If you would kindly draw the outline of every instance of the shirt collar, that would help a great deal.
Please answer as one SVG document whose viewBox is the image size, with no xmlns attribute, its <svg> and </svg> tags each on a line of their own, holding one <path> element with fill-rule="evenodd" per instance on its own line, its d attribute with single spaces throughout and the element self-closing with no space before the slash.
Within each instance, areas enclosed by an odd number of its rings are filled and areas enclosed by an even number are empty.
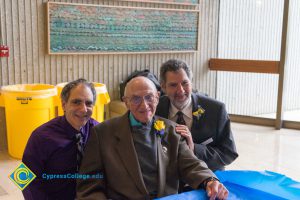
<svg viewBox="0 0 300 200">
<path fill-rule="evenodd" d="M 154 118 L 148 123 L 147 124 L 139 122 L 139 121 L 135 119 L 135 118 L 131 112 L 129 112 L 129 119 L 131 127 L 151 127 L 153 122 Z"/>
<path fill-rule="evenodd" d="M 65 125 L 64 127 L 66 130 L 66 134 L 67 132 L 68 137 L 73 138 L 76 134 L 80 132 L 85 139 L 87 137 L 85 136 L 89 133 L 90 129 L 90 125 L 91 121 L 90 118 L 87 123 L 82 127 L 81 127 L 79 131 L 72 126 L 67 120 L 65 116 L 62 116 L 63 121 Z"/>
<path fill-rule="evenodd" d="M 188 104 L 181 110 L 179 110 L 171 103 L 170 102 L 170 107 L 169 118 L 174 118 L 178 111 L 180 111 L 187 117 L 191 119 L 192 119 L 192 102 L 190 97 Z"/>
<path fill-rule="evenodd" d="M 65 116 L 62 116 L 63 124 L 65 124 L 64 127 L 66 130 L 66 135 L 67 133 L 69 137 L 74 137 L 74 135 L 75 135 L 79 132 L 81 132 L 77 130 L 73 127 L 72 126 L 67 120 Z"/>
<path fill-rule="evenodd" d="M 130 111 L 129 117 L 131 126 L 133 127 L 134 126 L 142 126 L 142 123 L 136 120 Z"/>
</svg>

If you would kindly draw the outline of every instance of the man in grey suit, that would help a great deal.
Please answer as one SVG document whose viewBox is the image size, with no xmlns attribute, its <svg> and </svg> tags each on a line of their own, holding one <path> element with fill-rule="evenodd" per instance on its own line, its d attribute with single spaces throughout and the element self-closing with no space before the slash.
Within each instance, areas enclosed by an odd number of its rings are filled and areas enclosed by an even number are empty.
<svg viewBox="0 0 300 200">
<path fill-rule="evenodd" d="M 230 120 L 225 108 L 224 104 L 216 100 L 195 92 L 192 92 L 192 73 L 187 65 L 184 61 L 173 59 L 171 59 L 162 64 L 160 71 L 160 80 L 162 89 L 167 95 L 161 97 L 156 111 L 156 115 L 167 118 L 180 124 L 176 126 L 176 131 L 186 138 L 190 148 L 198 158 L 204 161 L 212 171 L 219 170 L 224 170 L 225 166 L 234 161 L 238 156 L 234 140 L 230 126 Z"/>
<path fill-rule="evenodd" d="M 197 159 L 186 143 L 179 134 L 175 133 L 175 123 L 167 119 L 154 116 L 159 97 L 159 93 L 153 83 L 145 77 L 135 77 L 126 85 L 124 100 L 129 111 L 125 115 L 108 120 L 95 127 L 87 144 L 80 170 L 81 174 L 91 174 L 103 173 L 103 179 L 79 179 L 77 183 L 77 199 L 108 199 L 121 200 L 128 199 L 132 200 L 149 199 L 166 196 L 177 193 L 178 189 L 179 179 L 183 180 L 191 185 L 194 189 L 201 188 L 205 188 L 210 199 L 226 199 L 228 195 L 228 191 L 217 179 L 213 173 L 209 170 L 204 162 Z"/>
</svg>

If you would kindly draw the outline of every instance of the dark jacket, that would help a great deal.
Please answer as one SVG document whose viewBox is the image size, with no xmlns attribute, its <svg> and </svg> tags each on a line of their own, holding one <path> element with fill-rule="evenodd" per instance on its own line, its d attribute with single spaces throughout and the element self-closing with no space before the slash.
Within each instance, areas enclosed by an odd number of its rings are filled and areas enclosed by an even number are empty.
<svg viewBox="0 0 300 200">
<path fill-rule="evenodd" d="M 206 162 L 209 168 L 213 171 L 220 170 L 224 170 L 224 167 L 234 161 L 238 156 L 233 136 L 231 130 L 230 124 L 230 120 L 225 108 L 224 104 L 216 100 L 203 95 L 198 93 L 192 93 L 192 104 L 193 108 L 192 111 L 195 112 L 200 105 L 206 112 L 198 118 L 193 115 L 193 121 L 191 131 L 195 147 L 194 154 L 200 159 Z M 157 107 L 156 115 L 163 117 L 168 118 L 170 105 L 170 99 L 166 96 L 162 96 Z"/>
<path fill-rule="evenodd" d="M 132 136 L 131 128 L 127 113 L 120 117 L 113 118 L 102 123 L 95 127 L 87 144 L 84 156 L 80 170 L 81 174 L 92 174 L 103 173 L 103 179 L 78 179 L 77 183 L 77 199 L 108 199 L 121 200 L 128 199 L 132 200 L 149 199 L 149 194 L 143 180 L 142 171 L 140 167 Z M 169 120 L 155 117 L 155 119 L 163 120 L 165 124 L 165 131 L 163 137 L 156 135 L 159 142 L 157 143 L 158 165 L 158 192 L 157 196 L 161 197 L 177 193 L 179 179 L 183 180 L 195 189 L 206 179 L 210 177 L 216 176 L 209 170 L 204 162 L 197 159 L 189 149 L 185 141 L 181 140 L 181 136 L 175 133 L 175 123 Z"/>
</svg>

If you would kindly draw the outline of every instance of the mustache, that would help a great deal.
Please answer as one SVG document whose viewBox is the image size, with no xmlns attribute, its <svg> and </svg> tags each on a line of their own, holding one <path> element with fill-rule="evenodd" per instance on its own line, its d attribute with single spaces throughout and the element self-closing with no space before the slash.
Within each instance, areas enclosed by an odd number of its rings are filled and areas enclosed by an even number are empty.
<svg viewBox="0 0 300 200">
<path fill-rule="evenodd" d="M 188 96 L 187 93 L 183 93 L 185 94 L 175 94 L 175 97 L 179 97 L 186 96 L 187 97 Z"/>
</svg>

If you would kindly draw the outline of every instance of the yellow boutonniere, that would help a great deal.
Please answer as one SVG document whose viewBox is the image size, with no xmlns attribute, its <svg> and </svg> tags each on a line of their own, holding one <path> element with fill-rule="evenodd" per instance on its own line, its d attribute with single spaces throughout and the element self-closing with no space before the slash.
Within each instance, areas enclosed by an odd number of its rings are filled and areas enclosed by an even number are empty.
<svg viewBox="0 0 300 200">
<path fill-rule="evenodd" d="M 165 127 L 164 121 L 160 120 L 156 120 L 154 124 L 155 134 L 161 136 L 163 136 L 164 135 Z"/>
<path fill-rule="evenodd" d="M 193 115 L 193 116 L 197 117 L 197 120 L 199 120 L 199 119 L 205 112 L 205 111 L 199 104 L 198 106 L 198 110 L 192 113 Z"/>
</svg>

